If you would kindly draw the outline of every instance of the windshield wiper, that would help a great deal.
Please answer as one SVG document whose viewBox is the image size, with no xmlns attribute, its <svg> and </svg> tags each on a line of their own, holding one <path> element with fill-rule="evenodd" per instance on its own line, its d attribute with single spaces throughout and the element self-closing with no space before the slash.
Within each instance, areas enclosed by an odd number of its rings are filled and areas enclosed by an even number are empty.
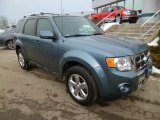
<svg viewBox="0 0 160 120">
<path fill-rule="evenodd" d="M 93 35 L 102 35 L 104 33 L 92 33 L 94 34 L 90 34 Z"/>
<path fill-rule="evenodd" d="M 88 34 L 75 34 L 73 35 L 67 35 L 64 37 L 76 37 L 87 36 L 91 36 Z"/>
</svg>

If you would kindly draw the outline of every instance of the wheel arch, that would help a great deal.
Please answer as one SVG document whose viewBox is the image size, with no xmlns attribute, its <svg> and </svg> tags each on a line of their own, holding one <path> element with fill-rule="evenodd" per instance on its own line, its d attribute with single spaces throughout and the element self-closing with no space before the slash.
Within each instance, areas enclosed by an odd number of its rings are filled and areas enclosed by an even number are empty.
<svg viewBox="0 0 160 120">
<path fill-rule="evenodd" d="M 22 48 L 21 47 L 20 45 L 16 45 L 16 54 L 18 54 L 18 50 Z"/>
<path fill-rule="evenodd" d="M 60 69 L 60 75 L 62 78 L 66 70 L 75 65 L 80 65 L 84 67 L 90 71 L 93 71 L 95 67 L 101 66 L 100 65 L 96 59 L 94 57 L 87 53 L 82 51 L 76 50 L 72 50 L 74 51 L 70 51 L 64 54 L 59 63 Z"/>
</svg>

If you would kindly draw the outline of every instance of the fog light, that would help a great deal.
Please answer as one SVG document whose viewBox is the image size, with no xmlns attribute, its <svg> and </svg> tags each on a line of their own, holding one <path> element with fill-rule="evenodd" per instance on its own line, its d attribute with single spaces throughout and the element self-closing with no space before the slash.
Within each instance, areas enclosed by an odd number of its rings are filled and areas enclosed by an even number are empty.
<svg viewBox="0 0 160 120">
<path fill-rule="evenodd" d="M 125 93 L 129 93 L 131 89 L 129 85 L 130 84 L 124 83 L 122 84 L 120 84 L 119 87 L 120 92 Z"/>
</svg>

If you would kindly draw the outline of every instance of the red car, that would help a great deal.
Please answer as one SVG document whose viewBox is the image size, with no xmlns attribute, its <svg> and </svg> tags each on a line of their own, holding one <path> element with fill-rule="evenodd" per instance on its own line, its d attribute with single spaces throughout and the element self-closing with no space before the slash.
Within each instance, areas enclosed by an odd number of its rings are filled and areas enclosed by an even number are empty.
<svg viewBox="0 0 160 120">
<path fill-rule="evenodd" d="M 96 23 L 101 20 L 105 18 L 106 17 L 107 17 L 105 21 L 113 21 L 121 24 L 123 22 L 136 23 L 138 19 L 137 11 L 133 10 L 130 10 L 120 6 L 112 6 L 108 7 L 105 7 L 102 11 L 102 13 L 92 14 L 91 19 L 92 21 Z"/>
</svg>

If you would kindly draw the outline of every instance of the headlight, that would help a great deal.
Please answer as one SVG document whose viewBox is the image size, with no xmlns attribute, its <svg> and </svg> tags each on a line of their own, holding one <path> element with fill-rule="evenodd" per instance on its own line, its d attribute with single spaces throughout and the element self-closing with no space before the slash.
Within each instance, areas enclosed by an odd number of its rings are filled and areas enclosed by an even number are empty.
<svg viewBox="0 0 160 120">
<path fill-rule="evenodd" d="M 124 11 L 123 14 L 130 15 L 130 11 Z"/>
<path fill-rule="evenodd" d="M 115 58 L 106 58 L 106 62 L 108 67 L 112 68 L 116 68 L 120 71 L 127 71 L 132 70 L 131 60 L 129 56 L 125 57 Z"/>
</svg>

